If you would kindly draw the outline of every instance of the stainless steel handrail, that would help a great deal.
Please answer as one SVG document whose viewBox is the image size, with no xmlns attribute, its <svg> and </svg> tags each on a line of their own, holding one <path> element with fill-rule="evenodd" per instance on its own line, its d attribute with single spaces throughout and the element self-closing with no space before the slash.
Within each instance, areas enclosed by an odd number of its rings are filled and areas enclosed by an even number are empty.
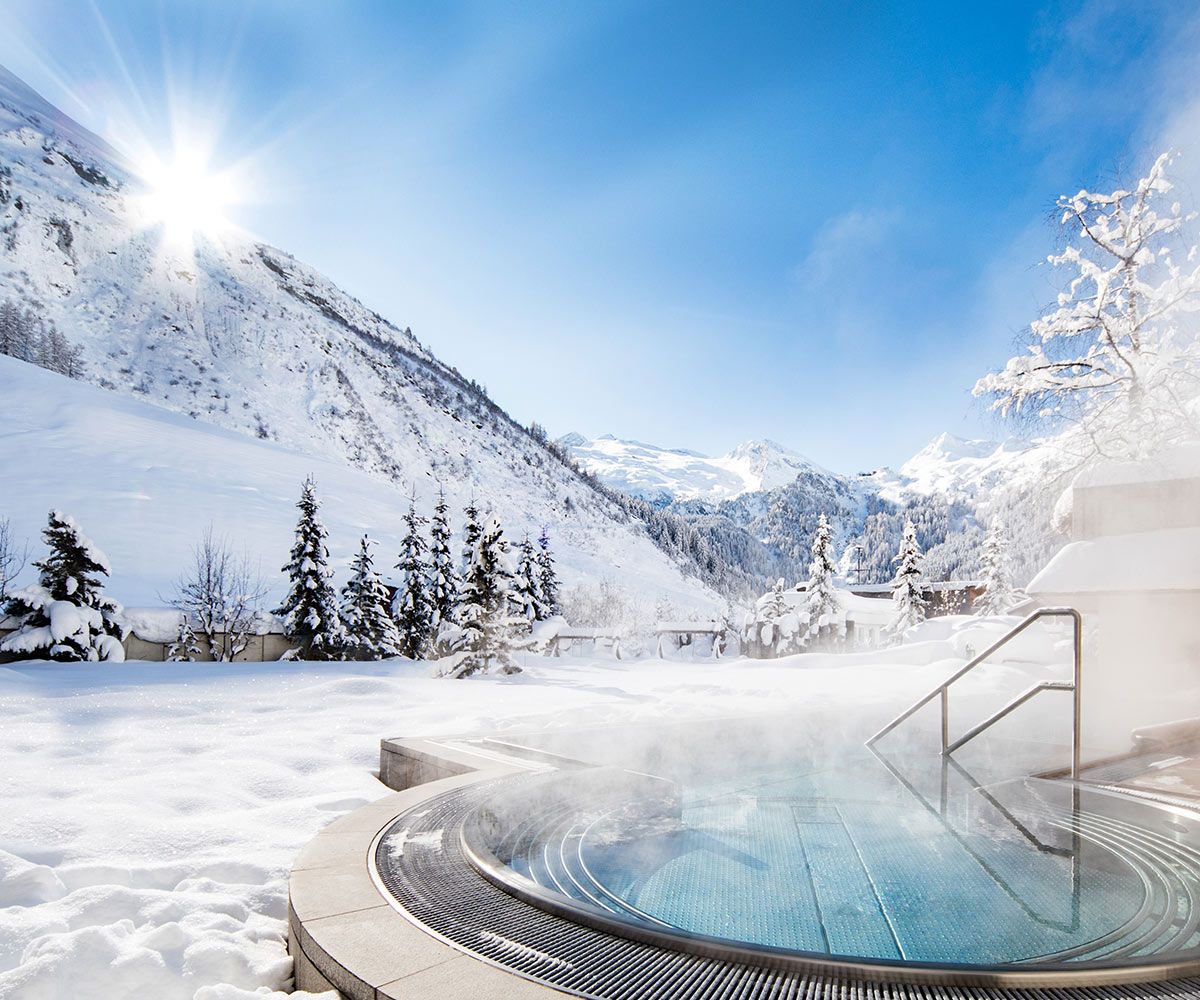
<svg viewBox="0 0 1200 1000">
<path fill-rule="evenodd" d="M 870 746 L 891 732 L 935 698 L 940 698 L 942 755 L 948 756 L 1035 695 L 1047 690 L 1064 690 L 1073 692 L 1071 777 L 1078 780 L 1080 772 L 1082 637 L 1082 618 L 1078 610 L 1070 607 L 1048 607 L 1036 610 L 998 640 L 870 737 L 866 742 Z M 1037 621 L 1046 617 L 1070 617 L 1073 624 L 1073 681 L 1044 681 L 1036 684 L 956 741 L 951 741 L 949 735 L 949 688 L 956 682 Z"/>
</svg>

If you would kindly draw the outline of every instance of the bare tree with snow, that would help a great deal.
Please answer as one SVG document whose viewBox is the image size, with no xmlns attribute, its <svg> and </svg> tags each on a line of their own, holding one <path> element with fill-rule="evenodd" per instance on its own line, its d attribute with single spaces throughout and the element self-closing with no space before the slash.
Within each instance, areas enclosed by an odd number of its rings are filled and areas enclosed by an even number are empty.
<svg viewBox="0 0 1200 1000">
<path fill-rule="evenodd" d="M 0 608 L 8 595 L 10 585 L 24 569 L 28 559 L 28 543 L 17 543 L 9 518 L 2 518 L 0 522 Z"/>
<path fill-rule="evenodd" d="M 1102 194 L 1085 191 L 1060 198 L 1061 224 L 1076 237 L 1061 253 L 1048 257 L 1049 264 L 1069 270 L 1071 276 L 1054 309 L 1032 324 L 1032 342 L 1025 353 L 1010 360 L 1002 370 L 979 378 L 973 394 L 992 398 L 992 407 L 1003 415 L 1022 414 L 1051 421 L 1065 421 L 1078 428 L 1084 457 L 1138 458 L 1164 446 L 1197 437 L 1197 425 L 1189 405 L 1200 391 L 1200 340 L 1187 316 L 1200 308 L 1200 258 L 1197 246 L 1185 238 L 1185 227 L 1196 217 L 1168 198 L 1173 187 L 1167 176 L 1171 154 L 1162 154 L 1135 187 Z"/>
<path fill-rule="evenodd" d="M 170 659 L 191 660 L 204 651 L 215 661 L 231 662 L 246 649 L 259 621 L 261 605 L 268 589 L 252 566 L 248 552 L 236 552 L 225 537 L 215 534 L 210 525 L 192 551 L 191 564 L 178 581 L 171 603 L 182 615 L 180 634 L 170 653 Z"/>
</svg>

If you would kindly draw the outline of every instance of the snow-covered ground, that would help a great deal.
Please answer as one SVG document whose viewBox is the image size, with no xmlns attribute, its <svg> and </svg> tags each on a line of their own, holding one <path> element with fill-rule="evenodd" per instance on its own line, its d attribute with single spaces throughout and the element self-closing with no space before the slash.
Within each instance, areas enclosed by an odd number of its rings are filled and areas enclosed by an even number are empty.
<svg viewBox="0 0 1200 1000">
<path fill-rule="evenodd" d="M 387 792 L 374 777 L 380 737 L 482 733 L 629 722 L 792 712 L 798 724 L 826 725 L 835 715 L 865 726 L 908 702 L 963 663 L 935 640 L 872 657 L 805 656 L 776 661 L 530 660 L 524 675 L 456 681 L 433 679 L 424 664 L 144 664 L 70 666 L 36 663 L 0 667 L 0 739 L 5 807 L 0 811 L 0 996 L 6 1000 L 121 1000 L 248 1000 L 288 988 L 292 965 L 285 951 L 286 878 L 293 856 L 316 831 L 347 811 Z M 1001 667 L 975 681 L 975 695 L 992 698 L 1022 681 L 1017 667 Z"/>
<path fill-rule="evenodd" d="M 244 545 L 276 598 L 282 598 L 285 584 L 280 569 L 291 545 L 301 481 L 311 473 L 317 482 L 339 587 L 363 531 L 376 538 L 379 570 L 389 577 L 397 558 L 408 497 L 398 485 L 337 461 L 300 453 L 0 356 L 0 468 L 20 471 L 12 489 L 0 491 L 0 518 L 11 518 L 16 538 L 28 538 L 34 558 L 41 556 L 40 532 L 52 507 L 72 515 L 108 557 L 114 569 L 109 592 L 128 606 L 154 606 L 169 598 L 195 544 L 209 524 L 239 549 Z M 710 612 L 721 608 L 721 601 L 696 581 L 684 578 L 677 566 L 629 525 L 611 525 L 611 531 L 594 531 L 592 525 L 566 520 L 550 531 L 563 584 L 611 579 L 628 592 L 651 602 L 664 595 L 679 607 Z M 509 507 L 501 510 L 511 537 L 538 530 L 537 510 L 526 510 L 519 521 Z M 461 529 L 461 511 L 452 511 L 452 528 Z M 490 503 L 492 495 L 480 492 L 481 502 Z M 32 582 L 32 570 L 20 582 Z"/>
</svg>

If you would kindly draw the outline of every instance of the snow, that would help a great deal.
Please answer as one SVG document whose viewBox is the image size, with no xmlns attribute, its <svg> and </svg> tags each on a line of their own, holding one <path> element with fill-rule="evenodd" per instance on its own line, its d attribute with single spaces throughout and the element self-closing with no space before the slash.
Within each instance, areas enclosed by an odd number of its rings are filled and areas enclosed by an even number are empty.
<svg viewBox="0 0 1200 1000">
<path fill-rule="evenodd" d="M 827 472 L 800 454 L 769 440 L 745 442 L 726 455 L 714 458 L 687 449 L 669 449 L 637 441 L 617 439 L 610 434 L 590 441 L 575 432 L 558 439 L 581 465 L 611 487 L 653 503 L 698 500 L 715 503 L 749 493 L 772 489 L 791 483 L 802 471 Z"/>
<path fill-rule="evenodd" d="M 1072 542 L 1059 551 L 1025 589 L 1032 595 L 1065 595 L 1110 592 L 1138 592 L 1200 590 L 1200 564 L 1195 556 L 1200 550 L 1200 526 L 1149 532 L 1107 536 L 1089 540 Z"/>
<path fill-rule="evenodd" d="M 1017 441 L 999 442 L 960 438 L 944 432 L 901 465 L 897 474 L 884 469 L 874 475 L 885 498 L 901 504 L 912 495 L 928 496 L 939 494 L 951 499 L 980 497 L 1000 485 L 1006 484 L 1014 475 L 1024 475 L 1028 465 L 1037 465 L 1043 457 L 1040 446 Z"/>
<path fill-rule="evenodd" d="M 22 808 L 0 810 L 0 995 L 9 1000 L 152 998 L 161 1000 L 279 1000 L 290 984 L 291 963 L 284 949 L 288 866 L 304 843 L 332 819 L 387 792 L 374 777 L 380 737 L 486 733 L 784 713 L 799 726 L 852 716 L 857 725 L 878 723 L 961 666 L 942 641 L 870 654 L 801 656 L 775 661 L 672 662 L 526 658 L 525 674 L 454 682 L 430 678 L 428 665 L 399 661 L 329 664 L 21 664 L 0 668 L 0 756 L 5 762 L 5 795 Z M 965 682 L 962 697 L 994 704 L 1002 691 L 1026 685 L 1024 675 L 1005 667 Z"/>
<path fill-rule="evenodd" d="M 296 452 L 0 356 L 0 465 L 21 469 L 20 489 L 8 491 L 0 501 L 0 516 L 11 518 L 16 539 L 28 538 L 35 558 L 41 557 L 40 535 L 50 508 L 65 509 L 108 555 L 113 571 L 105 590 L 125 605 L 160 606 L 173 595 L 178 577 L 192 561 L 192 549 L 209 523 L 239 551 L 243 545 L 269 585 L 271 602 L 283 597 L 287 585 L 281 570 L 291 550 L 300 485 L 310 473 L 316 478 L 337 583 L 340 587 L 364 530 L 378 542 L 380 568 L 391 567 L 399 550 L 409 496 L 400 486 L 334 460 Z M 679 606 L 712 614 L 723 602 L 687 577 L 631 525 L 567 520 L 549 528 L 556 559 L 566 585 L 608 577 L 633 594 L 652 600 L 665 593 Z M 510 538 L 540 530 L 540 510 L 516 496 L 496 502 Z M 458 532 L 463 517 L 451 499 L 452 528 Z M 30 567 L 21 581 L 34 578 Z"/>
</svg>

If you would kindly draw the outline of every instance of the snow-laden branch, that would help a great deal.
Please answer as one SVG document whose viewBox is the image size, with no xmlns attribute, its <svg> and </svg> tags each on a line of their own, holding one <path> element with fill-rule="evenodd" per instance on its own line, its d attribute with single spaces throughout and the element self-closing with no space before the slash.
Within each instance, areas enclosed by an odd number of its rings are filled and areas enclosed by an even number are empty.
<svg viewBox="0 0 1200 1000">
<path fill-rule="evenodd" d="M 1177 200 L 1164 204 L 1172 188 L 1167 172 L 1173 158 L 1163 153 L 1133 189 L 1101 194 L 1085 190 L 1060 198 L 1061 224 L 1073 230 L 1078 240 L 1046 260 L 1070 274 L 1053 310 L 1031 323 L 1031 341 L 1025 353 L 976 381 L 974 395 L 992 398 L 992 408 L 1004 416 L 1032 412 L 1039 418 L 1067 418 L 1106 455 L 1133 457 L 1195 435 L 1192 411 L 1197 392 L 1196 373 L 1200 365 L 1199 325 L 1191 315 L 1200 309 L 1200 250 L 1184 238 L 1195 213 L 1185 213 Z"/>
</svg>

